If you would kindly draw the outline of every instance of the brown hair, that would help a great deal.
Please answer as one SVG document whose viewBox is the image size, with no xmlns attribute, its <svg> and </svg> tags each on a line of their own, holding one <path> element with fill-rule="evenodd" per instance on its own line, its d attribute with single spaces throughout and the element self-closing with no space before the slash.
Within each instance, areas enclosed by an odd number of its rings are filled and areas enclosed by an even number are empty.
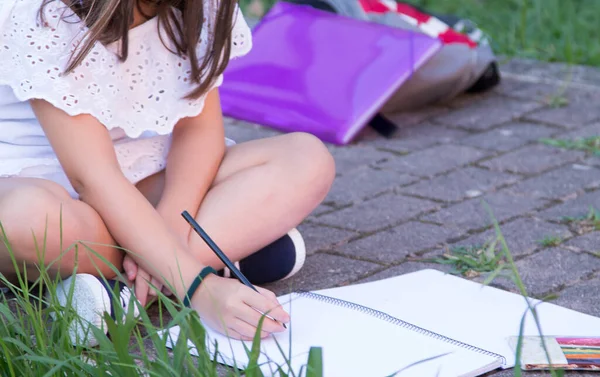
<svg viewBox="0 0 600 377">
<path fill-rule="evenodd" d="M 191 65 L 191 80 L 200 85 L 188 95 L 187 98 L 197 98 L 204 94 L 214 79 L 224 71 L 229 61 L 231 46 L 233 16 L 237 0 L 218 0 L 219 4 L 215 17 L 207 36 L 201 36 L 208 39 L 206 54 L 199 63 L 196 49 L 204 23 L 209 21 L 204 12 L 203 2 L 216 0 L 63 0 L 86 25 L 88 29 L 84 44 L 72 58 L 65 72 L 68 73 L 78 66 L 97 42 L 105 44 L 120 40 L 121 44 L 119 59 L 123 62 L 128 57 L 128 32 L 134 17 L 135 6 L 145 18 L 151 17 L 143 12 L 141 3 L 155 7 L 159 25 L 166 33 L 176 50 L 171 52 L 189 58 Z M 43 0 L 39 15 L 43 19 L 44 8 L 49 2 L 61 0 Z M 182 17 L 177 17 L 175 9 L 180 11 Z"/>
</svg>

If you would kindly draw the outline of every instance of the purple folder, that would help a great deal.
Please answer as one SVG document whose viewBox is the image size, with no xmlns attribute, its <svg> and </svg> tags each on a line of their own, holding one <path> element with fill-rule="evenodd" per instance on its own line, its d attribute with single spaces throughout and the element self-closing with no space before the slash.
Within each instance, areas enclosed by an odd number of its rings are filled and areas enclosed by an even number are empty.
<svg viewBox="0 0 600 377">
<path fill-rule="evenodd" d="M 267 126 L 285 132 L 301 131 L 311 133 L 324 141 L 336 144 L 347 144 L 378 112 L 384 104 L 412 74 L 440 49 L 442 42 L 423 34 L 341 16 L 304 5 L 278 2 L 253 30 L 253 48 L 248 55 L 231 61 L 224 74 L 224 81 L 220 91 L 223 112 L 226 116 Z"/>
</svg>

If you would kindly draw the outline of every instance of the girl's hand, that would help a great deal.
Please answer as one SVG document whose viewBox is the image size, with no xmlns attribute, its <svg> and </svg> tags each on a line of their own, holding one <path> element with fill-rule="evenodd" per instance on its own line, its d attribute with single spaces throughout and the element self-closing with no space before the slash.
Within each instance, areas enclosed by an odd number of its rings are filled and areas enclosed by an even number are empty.
<svg viewBox="0 0 600 377">
<path fill-rule="evenodd" d="M 288 323 L 290 319 L 289 315 L 284 311 L 274 294 L 267 290 L 257 287 L 258 293 L 234 279 L 224 278 L 214 275 L 208 275 L 203 281 L 197 293 L 192 301 L 192 306 L 197 310 L 204 322 L 217 331 L 235 339 L 252 340 L 255 334 L 262 315 L 259 311 L 283 323 Z M 264 338 L 273 333 L 285 331 L 282 324 L 265 317 L 262 325 L 261 338 Z"/>
<path fill-rule="evenodd" d="M 129 281 L 135 284 L 135 296 L 144 307 L 148 302 L 148 296 L 155 297 L 157 296 L 157 291 L 163 289 L 162 283 L 142 269 L 136 263 L 129 255 L 125 255 L 123 262 L 123 268 Z M 154 288 L 149 284 L 152 284 L 155 288 Z"/>
</svg>

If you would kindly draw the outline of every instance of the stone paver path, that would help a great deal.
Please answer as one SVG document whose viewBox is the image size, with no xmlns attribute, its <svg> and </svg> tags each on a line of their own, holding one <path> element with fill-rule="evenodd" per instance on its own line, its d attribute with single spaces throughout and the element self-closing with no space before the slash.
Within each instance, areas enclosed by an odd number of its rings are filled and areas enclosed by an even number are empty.
<svg viewBox="0 0 600 377">
<path fill-rule="evenodd" d="M 425 268 L 433 268 L 448 271 L 451 267 L 425 261 L 457 246 L 471 246 L 483 243 L 492 236 L 491 222 L 481 200 L 489 205 L 501 227 L 529 293 L 536 297 L 554 296 L 557 304 L 600 317 L 600 233 L 583 224 L 564 223 L 563 217 L 585 216 L 592 205 L 600 209 L 600 158 L 581 151 L 560 149 L 540 144 L 539 138 L 570 138 L 600 135 L 600 71 L 575 66 L 570 72 L 565 65 L 518 60 L 502 65 L 504 79 L 501 86 L 484 95 L 463 96 L 447 104 L 396 116 L 395 120 L 402 128 L 393 139 L 385 139 L 368 130 L 352 145 L 343 147 L 329 146 L 337 162 L 337 178 L 327 200 L 299 227 L 306 239 L 309 253 L 305 268 L 290 281 L 268 287 L 279 293 L 287 292 L 289 288 L 318 289 L 394 276 Z M 226 134 L 240 142 L 277 134 L 273 130 L 228 119 Z M 511 290 L 515 288 L 507 280 L 497 279 L 492 285 Z M 512 371 L 494 372 L 493 377 L 512 376 Z M 545 375 L 530 372 L 529 376 Z"/>
</svg>

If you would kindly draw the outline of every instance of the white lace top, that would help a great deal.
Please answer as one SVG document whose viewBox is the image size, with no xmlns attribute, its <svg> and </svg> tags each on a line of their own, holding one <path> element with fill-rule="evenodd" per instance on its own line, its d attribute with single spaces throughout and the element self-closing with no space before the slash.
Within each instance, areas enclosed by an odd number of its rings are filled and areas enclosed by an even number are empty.
<svg viewBox="0 0 600 377">
<path fill-rule="evenodd" d="M 110 130 L 118 160 L 126 177 L 133 183 L 164 169 L 172 130 L 178 119 L 199 114 L 203 108 L 205 96 L 193 101 L 182 99 L 197 85 L 189 80 L 190 65 L 186 57 L 178 57 L 164 47 L 159 35 L 157 18 L 153 18 L 129 31 L 129 54 L 126 62 L 119 62 L 117 54 L 118 42 L 107 45 L 96 43 L 81 65 L 68 75 L 62 75 L 72 53 L 87 28 L 72 11 L 59 0 L 52 1 L 45 9 L 45 25 L 41 25 L 38 13 L 42 0 L 0 0 L 0 176 L 33 176 L 52 179 L 64 185 L 75 196 L 45 135 L 28 102 L 31 98 L 42 98 L 71 115 L 91 114 Z M 232 59 L 246 54 L 251 48 L 251 31 L 237 8 L 232 39 Z M 206 49 L 206 35 L 208 28 L 205 22 L 201 40 L 198 46 L 198 56 L 202 57 Z M 214 14 L 213 3 L 205 1 L 205 14 Z M 222 76 L 214 82 L 213 88 L 222 84 Z M 166 43 L 169 39 L 163 34 Z"/>
</svg>

